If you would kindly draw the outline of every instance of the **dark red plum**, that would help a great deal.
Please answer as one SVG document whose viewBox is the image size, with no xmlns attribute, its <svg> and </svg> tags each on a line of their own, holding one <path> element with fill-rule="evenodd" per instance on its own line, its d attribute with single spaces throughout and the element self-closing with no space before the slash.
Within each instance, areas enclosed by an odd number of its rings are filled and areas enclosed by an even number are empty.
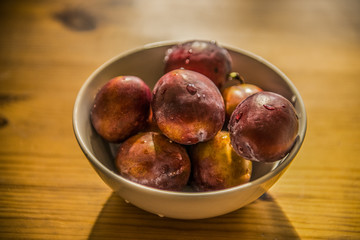
<svg viewBox="0 0 360 240">
<path fill-rule="evenodd" d="M 189 179 L 191 168 L 190 160 L 185 148 L 169 139 L 162 134 L 157 132 L 141 132 L 131 137 L 122 143 L 120 144 L 116 159 L 115 164 L 121 176 L 134 182 L 151 187 L 166 190 L 180 191 L 186 186 Z"/>
<path fill-rule="evenodd" d="M 93 126 L 99 135 L 109 142 L 119 142 L 129 137 L 145 127 L 149 116 L 151 97 L 152 97 L 150 88 L 140 78 L 133 76 L 120 76 L 114 78 L 109 81 L 100 89 L 95 98 L 93 106 L 91 110 L 91 121 Z"/>
<path fill-rule="evenodd" d="M 159 129 L 169 138 L 178 143 L 188 145 L 209 140 L 217 134 L 221 129 L 224 123 L 225 117 L 225 109 L 223 100 L 220 92 L 213 82 L 204 75 L 197 72 L 183 69 L 178 69 L 169 72 L 162 76 L 155 85 L 153 92 L 153 99 L 151 104 L 153 112 L 153 117 Z"/>
<path fill-rule="evenodd" d="M 285 98 L 278 94 L 264 91 L 250 96 L 238 105 L 232 114 L 228 125 L 230 133 L 231 143 L 235 151 L 241 156 L 246 159 L 262 162 L 273 162 L 282 159 L 291 149 L 295 141 L 298 131 L 299 124 L 295 109 L 291 103 Z"/>
<path fill-rule="evenodd" d="M 172 70 L 182 68 L 195 71 L 203 74 L 212 80 L 219 89 L 227 79 L 232 67 L 232 61 L 231 57 L 226 49 L 216 44 L 216 42 L 210 41 L 194 40 L 178 44 L 168 50 L 165 57 L 165 72 L 168 72 Z"/>
</svg>

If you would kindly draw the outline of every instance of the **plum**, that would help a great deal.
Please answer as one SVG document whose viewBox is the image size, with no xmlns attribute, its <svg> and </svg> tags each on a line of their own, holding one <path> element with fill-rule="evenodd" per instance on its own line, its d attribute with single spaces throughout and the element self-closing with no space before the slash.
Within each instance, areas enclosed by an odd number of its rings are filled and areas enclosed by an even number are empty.
<svg viewBox="0 0 360 240">
<path fill-rule="evenodd" d="M 231 116 L 228 127 L 230 132 L 231 143 L 235 151 L 244 158 L 255 161 L 264 162 L 273 162 L 282 159 L 291 149 L 296 139 L 299 126 L 297 114 L 292 104 L 287 99 L 280 95 L 272 92 L 263 91 L 251 95 L 238 105 Z"/>
<path fill-rule="evenodd" d="M 219 89 L 227 79 L 227 77 L 231 70 L 232 66 L 232 60 L 230 55 L 226 49 L 218 45 L 213 41 L 194 40 L 181 43 L 174 46 L 167 51 L 164 59 L 165 65 L 165 73 L 170 71 L 176 69 L 182 68 L 195 71 L 203 74 L 212 80 Z"/>
<path fill-rule="evenodd" d="M 232 113 L 238 104 L 242 102 L 244 100 L 249 96 L 253 94 L 258 92 L 263 91 L 261 88 L 253 84 L 245 83 L 244 79 L 239 76 L 238 73 L 230 73 L 236 75 L 233 77 L 237 80 L 238 80 L 236 84 L 230 86 L 223 89 L 222 91 L 222 95 L 224 99 L 226 114 L 226 119 L 229 120 Z"/>
<path fill-rule="evenodd" d="M 252 169 L 252 162 L 241 157 L 234 151 L 230 143 L 230 139 L 229 132 L 225 131 L 220 131 L 214 138 L 208 141 L 191 146 L 190 150 L 190 154 L 192 165 L 192 186 L 198 191 L 206 191 L 219 190 L 243 184 L 250 180 Z"/>
<path fill-rule="evenodd" d="M 176 69 L 165 74 L 159 79 L 154 88 L 153 93 L 153 98 L 151 104 L 153 112 L 153 117 L 158 127 L 167 137 L 176 142 L 182 144 L 189 145 L 209 140 L 217 134 L 221 129 L 224 123 L 225 117 L 225 109 L 223 100 L 220 92 L 213 82 L 204 75 L 194 71 L 182 69 Z"/>
<path fill-rule="evenodd" d="M 152 97 L 150 89 L 143 80 L 135 76 L 119 76 L 109 80 L 98 92 L 94 100 L 90 115 L 92 124 L 97 133 L 109 142 L 119 142 L 138 132 L 145 127 L 149 116 L 151 97 Z"/>
<path fill-rule="evenodd" d="M 170 140 L 162 134 L 158 132 L 140 132 L 120 144 L 116 158 L 115 164 L 121 176 L 134 182 L 151 187 L 165 190 L 180 191 L 186 186 L 190 175 L 191 165 L 189 157 L 186 151 L 185 147 Z"/>
</svg>

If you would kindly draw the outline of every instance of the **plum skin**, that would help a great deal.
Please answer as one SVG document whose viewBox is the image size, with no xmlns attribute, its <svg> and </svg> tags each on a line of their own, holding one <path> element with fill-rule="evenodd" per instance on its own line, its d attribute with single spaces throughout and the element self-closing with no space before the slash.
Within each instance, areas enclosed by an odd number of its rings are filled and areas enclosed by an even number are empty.
<svg viewBox="0 0 360 240">
<path fill-rule="evenodd" d="M 120 144 L 116 158 L 115 163 L 120 175 L 134 182 L 144 185 L 164 190 L 180 191 L 187 185 L 190 174 L 191 168 L 190 160 L 185 148 L 181 145 L 173 142 L 159 132 L 140 132 Z"/>
<path fill-rule="evenodd" d="M 192 40 L 178 44 L 167 50 L 164 60 L 165 64 L 165 73 L 170 71 L 176 69 L 182 68 L 195 71 L 203 74 L 213 81 L 218 88 L 222 86 L 227 79 L 227 77 L 231 70 L 232 66 L 232 60 L 230 55 L 226 49 L 216 44 L 216 42 L 210 41 L 196 40 Z"/>
<path fill-rule="evenodd" d="M 249 182 L 252 170 L 252 162 L 241 157 L 235 152 L 230 143 L 230 139 L 229 132 L 225 131 L 220 131 L 214 138 L 208 141 L 191 146 L 190 150 L 190 154 L 192 165 L 192 174 L 191 185 L 198 191 L 209 191 L 225 189 L 243 184 Z"/>
<path fill-rule="evenodd" d="M 231 113 L 235 110 L 236 106 L 248 97 L 258 92 L 263 91 L 261 88 L 255 85 L 246 83 L 240 83 L 242 84 L 237 84 L 226 88 L 222 90 L 222 95 L 224 99 L 226 112 L 226 119 L 230 119 Z"/>
<path fill-rule="evenodd" d="M 230 132 L 231 143 L 235 151 L 241 156 L 250 160 L 262 162 L 273 162 L 282 159 L 291 149 L 296 139 L 299 126 L 298 119 L 296 111 L 291 103 L 287 99 L 280 95 L 272 92 L 263 91 L 250 96 L 238 105 L 231 116 L 228 127 Z"/>
<path fill-rule="evenodd" d="M 225 106 L 220 92 L 211 80 L 202 74 L 193 71 L 182 69 L 176 69 L 165 74 L 159 79 L 154 88 L 153 93 L 153 98 L 151 104 L 154 119 L 159 129 L 170 139 L 181 144 L 189 145 L 209 140 L 219 132 L 223 126 L 225 119 Z"/>
<path fill-rule="evenodd" d="M 145 127 L 149 116 L 151 99 L 152 95 L 150 89 L 143 80 L 135 76 L 119 76 L 109 80 L 106 84 L 103 85 L 96 95 L 90 112 L 90 116 L 92 125 L 98 134 L 106 140 L 110 142 L 119 142 L 127 138 L 136 133 Z"/>
</svg>

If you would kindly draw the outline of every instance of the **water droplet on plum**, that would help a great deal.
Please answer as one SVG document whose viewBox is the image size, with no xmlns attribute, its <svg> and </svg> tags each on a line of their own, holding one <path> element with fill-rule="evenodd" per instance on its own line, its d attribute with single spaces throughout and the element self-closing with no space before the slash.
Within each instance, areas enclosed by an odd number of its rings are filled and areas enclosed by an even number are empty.
<svg viewBox="0 0 360 240">
<path fill-rule="evenodd" d="M 275 110 L 276 108 L 274 106 L 266 104 L 263 105 L 266 109 L 271 110 Z"/>
<path fill-rule="evenodd" d="M 186 87 L 187 91 L 192 95 L 196 94 L 197 93 L 197 89 L 194 84 L 188 84 Z"/>
<path fill-rule="evenodd" d="M 168 49 L 167 50 L 167 54 L 170 54 L 174 51 L 172 50 L 174 49 L 170 48 Z"/>
<path fill-rule="evenodd" d="M 236 122 L 239 122 L 243 114 L 241 111 L 238 115 L 237 114 L 235 118 Z"/>
<path fill-rule="evenodd" d="M 200 142 L 204 141 L 205 138 L 206 140 L 206 135 L 203 129 L 200 129 L 198 133 L 198 138 Z"/>
</svg>

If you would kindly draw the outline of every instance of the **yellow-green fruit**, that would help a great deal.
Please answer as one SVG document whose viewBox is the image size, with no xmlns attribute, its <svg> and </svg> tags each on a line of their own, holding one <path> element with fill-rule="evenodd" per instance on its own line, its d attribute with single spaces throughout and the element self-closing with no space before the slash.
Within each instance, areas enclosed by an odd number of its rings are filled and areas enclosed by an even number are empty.
<svg viewBox="0 0 360 240">
<path fill-rule="evenodd" d="M 252 169 L 252 162 L 241 157 L 234 151 L 230 143 L 230 137 L 228 131 L 220 131 L 214 138 L 209 141 L 197 144 L 191 147 L 190 152 L 192 164 L 192 186 L 198 191 L 206 191 L 219 190 L 243 184 L 250 180 Z"/>
</svg>

